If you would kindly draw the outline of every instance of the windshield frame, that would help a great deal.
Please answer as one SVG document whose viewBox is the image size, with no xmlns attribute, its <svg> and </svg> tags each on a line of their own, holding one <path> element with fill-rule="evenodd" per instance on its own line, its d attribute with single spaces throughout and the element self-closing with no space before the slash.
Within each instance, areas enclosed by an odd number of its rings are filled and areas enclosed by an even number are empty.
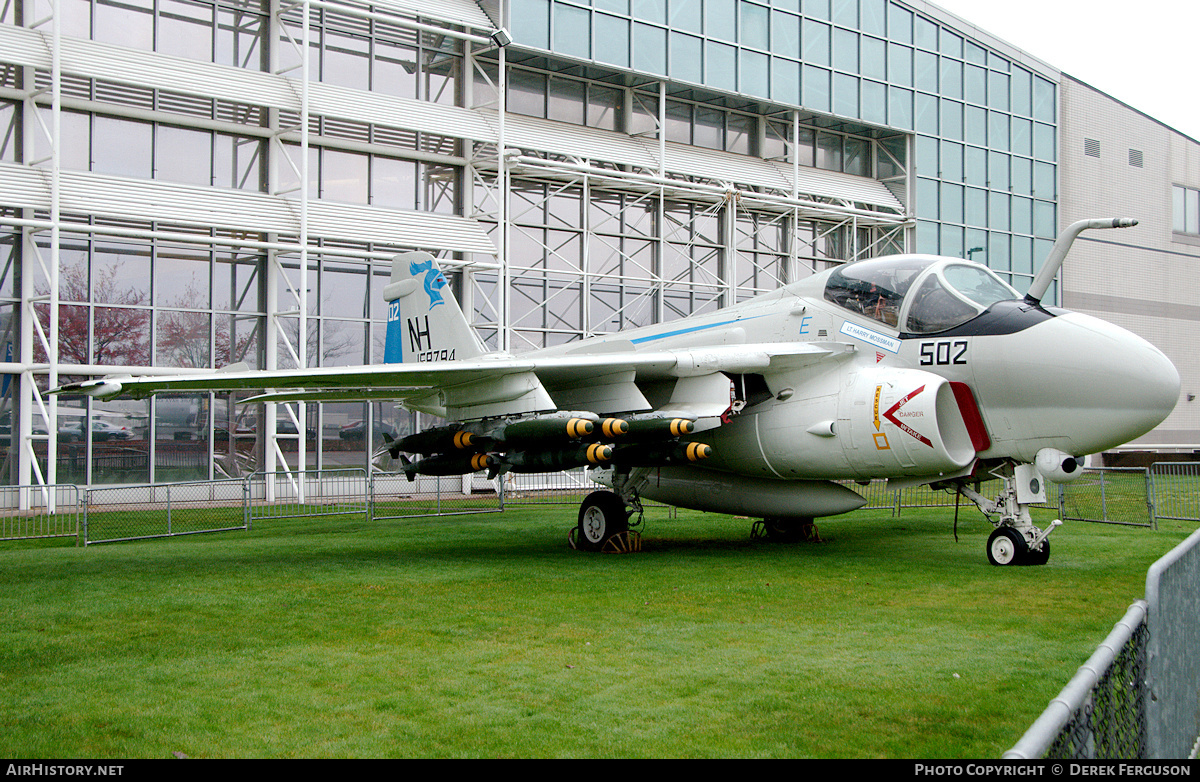
<svg viewBox="0 0 1200 782">
<path fill-rule="evenodd" d="M 929 266 L 908 289 L 900 314 L 901 332 L 917 336 L 924 336 L 941 333 L 958 327 L 977 318 L 997 302 L 1019 299 L 1021 295 L 997 275 L 992 269 L 976 262 L 959 259 L 947 258 Z M 955 303 L 974 311 L 970 316 L 957 318 L 951 323 L 935 330 L 913 330 L 911 319 L 915 309 L 923 303 L 919 294 L 929 280 L 936 280 L 942 290 L 953 298 Z M 947 272 L 956 268 L 965 268 L 981 274 L 1002 288 L 1007 295 L 984 303 L 971 297 L 948 279 Z"/>
<path fill-rule="evenodd" d="M 903 335 L 920 336 L 940 333 L 957 327 L 976 318 L 998 301 L 1020 299 L 1020 294 L 988 267 L 975 261 L 937 256 L 909 254 L 883 257 L 844 264 L 834 268 L 826 280 L 822 292 L 824 300 L 851 314 Z M 918 294 L 930 280 L 935 280 L 939 289 L 950 297 L 949 304 L 961 309 L 958 315 L 949 315 L 948 325 L 939 324 L 936 330 L 912 330 L 909 319 L 915 307 L 920 306 Z M 946 273 L 955 269 L 965 269 L 982 276 L 993 294 L 1002 292 L 1004 296 L 985 303 L 976 299 L 950 281 Z M 974 313 L 966 316 L 967 309 Z"/>
</svg>

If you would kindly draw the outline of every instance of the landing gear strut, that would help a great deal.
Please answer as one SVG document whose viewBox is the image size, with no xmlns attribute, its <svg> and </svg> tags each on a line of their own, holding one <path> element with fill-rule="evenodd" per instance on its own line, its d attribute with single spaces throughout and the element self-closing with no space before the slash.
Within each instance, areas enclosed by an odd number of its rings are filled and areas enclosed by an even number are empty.
<svg viewBox="0 0 1200 782">
<path fill-rule="evenodd" d="M 791 518 L 769 517 L 753 523 L 751 534 L 752 539 L 766 539 L 772 542 L 822 542 L 812 518 Z"/>
<path fill-rule="evenodd" d="M 960 491 L 975 503 L 985 516 L 999 515 L 999 520 L 987 543 L 987 554 L 989 562 L 994 565 L 1044 565 L 1048 561 L 1050 549 L 1048 535 L 1063 522 L 1056 520 L 1044 531 L 1033 524 L 1028 509 L 1031 502 L 1045 502 L 1043 479 L 1030 465 L 1017 465 L 1015 470 L 1010 467 L 998 475 L 1002 481 L 1002 488 L 996 500 L 990 500 L 967 486 L 961 486 Z"/>
</svg>

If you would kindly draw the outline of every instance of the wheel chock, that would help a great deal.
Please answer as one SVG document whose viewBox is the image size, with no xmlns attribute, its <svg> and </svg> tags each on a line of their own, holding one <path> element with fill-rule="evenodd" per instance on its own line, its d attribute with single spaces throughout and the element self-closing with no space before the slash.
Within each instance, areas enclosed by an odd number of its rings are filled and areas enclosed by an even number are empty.
<svg viewBox="0 0 1200 782">
<path fill-rule="evenodd" d="M 605 541 L 601 549 L 601 553 L 632 553 L 641 551 L 641 533 L 633 530 L 625 530 L 610 537 Z M 577 544 L 576 539 L 578 532 L 578 527 L 572 527 L 568 533 L 567 539 L 569 547 L 574 550 L 582 550 Z"/>
<path fill-rule="evenodd" d="M 608 538 L 604 543 L 601 550 L 604 553 L 633 553 L 641 551 L 641 537 L 640 532 L 631 530 L 626 530 L 615 534 Z"/>
</svg>

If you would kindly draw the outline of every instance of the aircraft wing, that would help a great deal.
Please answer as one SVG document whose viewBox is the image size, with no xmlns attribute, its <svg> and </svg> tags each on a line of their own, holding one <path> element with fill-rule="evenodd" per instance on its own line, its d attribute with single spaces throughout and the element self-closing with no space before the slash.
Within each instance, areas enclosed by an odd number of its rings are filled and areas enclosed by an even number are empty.
<svg viewBox="0 0 1200 782">
<path fill-rule="evenodd" d="M 494 355 L 465 360 L 308 369 L 217 371 L 212 373 L 127 377 L 107 377 L 63 385 L 51 393 L 107 397 L 122 394 L 140 398 L 163 392 L 212 391 L 263 391 L 253 401 L 339 401 L 394 399 L 414 407 L 461 419 L 555 409 L 643 410 L 652 408 L 634 383 L 639 383 L 798 368 L 854 349 L 842 343 L 769 343 L 652 351 L 619 350 L 614 352 L 518 357 Z"/>
</svg>

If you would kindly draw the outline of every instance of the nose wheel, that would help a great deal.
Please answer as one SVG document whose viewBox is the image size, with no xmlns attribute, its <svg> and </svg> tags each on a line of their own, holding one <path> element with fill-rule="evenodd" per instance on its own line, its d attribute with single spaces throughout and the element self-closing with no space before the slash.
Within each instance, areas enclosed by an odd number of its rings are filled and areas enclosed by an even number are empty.
<svg viewBox="0 0 1200 782">
<path fill-rule="evenodd" d="M 987 553 L 988 559 L 991 564 L 1000 566 L 1014 564 L 1026 559 L 1028 552 L 1028 545 L 1023 536 L 1011 527 L 1000 527 L 993 531 L 989 538 L 987 545 Z"/>
<path fill-rule="evenodd" d="M 1029 511 L 1029 503 L 1020 501 L 1012 472 L 999 475 L 1003 483 L 999 496 L 994 500 L 985 497 L 965 485 L 959 486 L 959 491 L 974 502 L 983 514 L 990 516 L 998 514 L 1000 519 L 988 540 L 986 550 L 988 561 L 995 566 L 1020 565 L 1043 565 L 1048 562 L 1050 550 L 1048 535 L 1063 522 L 1056 520 L 1044 531 L 1033 525 Z"/>
</svg>

